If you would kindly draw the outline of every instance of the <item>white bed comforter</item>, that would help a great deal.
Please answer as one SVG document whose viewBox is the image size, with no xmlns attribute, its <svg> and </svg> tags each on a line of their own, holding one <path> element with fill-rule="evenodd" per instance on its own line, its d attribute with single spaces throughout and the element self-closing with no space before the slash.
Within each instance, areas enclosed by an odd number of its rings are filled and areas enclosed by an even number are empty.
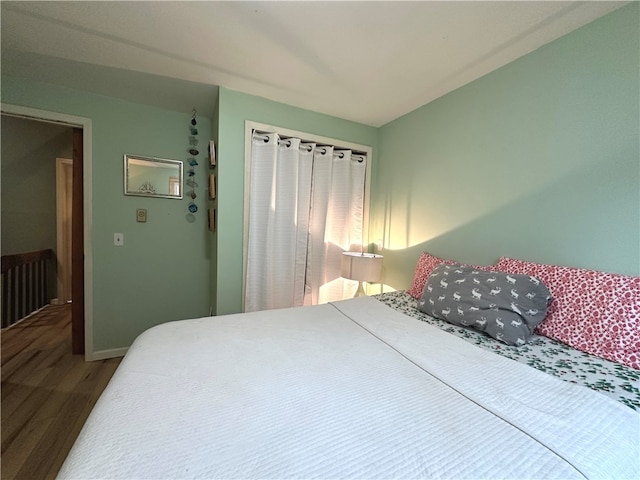
<svg viewBox="0 0 640 480">
<path fill-rule="evenodd" d="M 429 325 L 396 312 L 372 298 L 366 297 L 327 305 L 172 322 L 150 329 L 137 339 L 95 407 L 60 472 L 59 478 L 141 479 L 146 478 L 456 478 L 640 478 L 640 416 L 631 409 L 591 390 L 561 381 L 529 367 L 485 351 Z"/>
</svg>

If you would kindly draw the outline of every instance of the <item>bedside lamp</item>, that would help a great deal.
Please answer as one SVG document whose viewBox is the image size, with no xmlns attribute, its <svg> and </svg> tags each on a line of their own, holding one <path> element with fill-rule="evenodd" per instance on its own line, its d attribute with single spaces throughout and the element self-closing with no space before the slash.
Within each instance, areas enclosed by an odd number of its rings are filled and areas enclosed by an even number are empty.
<svg viewBox="0 0 640 480">
<path fill-rule="evenodd" d="M 382 272 L 382 262 L 383 256 L 378 254 L 351 252 L 343 252 L 341 267 L 341 276 L 345 278 L 358 281 L 359 285 L 354 297 L 365 295 L 363 282 L 374 283 L 380 283 Z"/>
</svg>

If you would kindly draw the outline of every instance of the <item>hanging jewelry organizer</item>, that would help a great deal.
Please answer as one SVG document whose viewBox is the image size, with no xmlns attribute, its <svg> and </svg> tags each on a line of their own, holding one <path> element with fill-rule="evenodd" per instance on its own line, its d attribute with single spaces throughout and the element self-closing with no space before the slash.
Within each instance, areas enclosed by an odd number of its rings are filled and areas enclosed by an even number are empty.
<svg viewBox="0 0 640 480">
<path fill-rule="evenodd" d="M 197 156 L 199 155 L 198 145 L 197 112 L 194 108 L 193 110 L 189 126 L 189 147 L 188 152 L 190 156 L 188 159 L 189 168 L 187 172 L 187 176 L 186 183 L 190 190 L 187 194 L 191 199 L 188 208 L 189 211 L 192 215 L 198 211 L 198 207 L 195 202 L 196 197 L 197 199 L 196 189 L 198 185 L 196 181 L 195 167 L 198 166 Z"/>
</svg>

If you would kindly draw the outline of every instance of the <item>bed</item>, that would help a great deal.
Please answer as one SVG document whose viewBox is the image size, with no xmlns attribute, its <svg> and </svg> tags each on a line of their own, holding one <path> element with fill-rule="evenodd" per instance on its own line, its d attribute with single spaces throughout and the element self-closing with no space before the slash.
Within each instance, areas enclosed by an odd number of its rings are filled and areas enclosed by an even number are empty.
<svg viewBox="0 0 640 480">
<path fill-rule="evenodd" d="M 573 348 L 535 333 L 525 346 L 509 346 L 478 331 L 438 319 L 416 309 L 416 298 L 403 291 L 306 307 L 171 322 L 150 329 L 137 338 L 93 410 L 59 474 L 59 478 L 172 478 L 589 478 L 640 478 L 640 430 L 638 370 Z"/>
</svg>

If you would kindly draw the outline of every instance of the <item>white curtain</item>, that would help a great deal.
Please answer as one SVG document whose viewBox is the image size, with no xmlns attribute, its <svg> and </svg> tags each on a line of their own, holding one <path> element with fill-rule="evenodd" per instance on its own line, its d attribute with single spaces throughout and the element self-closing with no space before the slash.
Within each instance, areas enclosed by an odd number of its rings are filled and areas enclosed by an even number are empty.
<svg viewBox="0 0 640 480">
<path fill-rule="evenodd" d="M 362 244 L 362 225 L 366 158 L 352 155 L 352 151 L 306 143 L 296 138 L 280 139 L 277 134 L 253 135 L 250 183 L 247 262 L 245 284 L 245 311 L 252 311 L 323 303 L 344 298 L 346 294 L 353 293 L 354 283 L 340 278 L 341 255 L 343 251 L 352 250 L 360 251 Z"/>
</svg>

